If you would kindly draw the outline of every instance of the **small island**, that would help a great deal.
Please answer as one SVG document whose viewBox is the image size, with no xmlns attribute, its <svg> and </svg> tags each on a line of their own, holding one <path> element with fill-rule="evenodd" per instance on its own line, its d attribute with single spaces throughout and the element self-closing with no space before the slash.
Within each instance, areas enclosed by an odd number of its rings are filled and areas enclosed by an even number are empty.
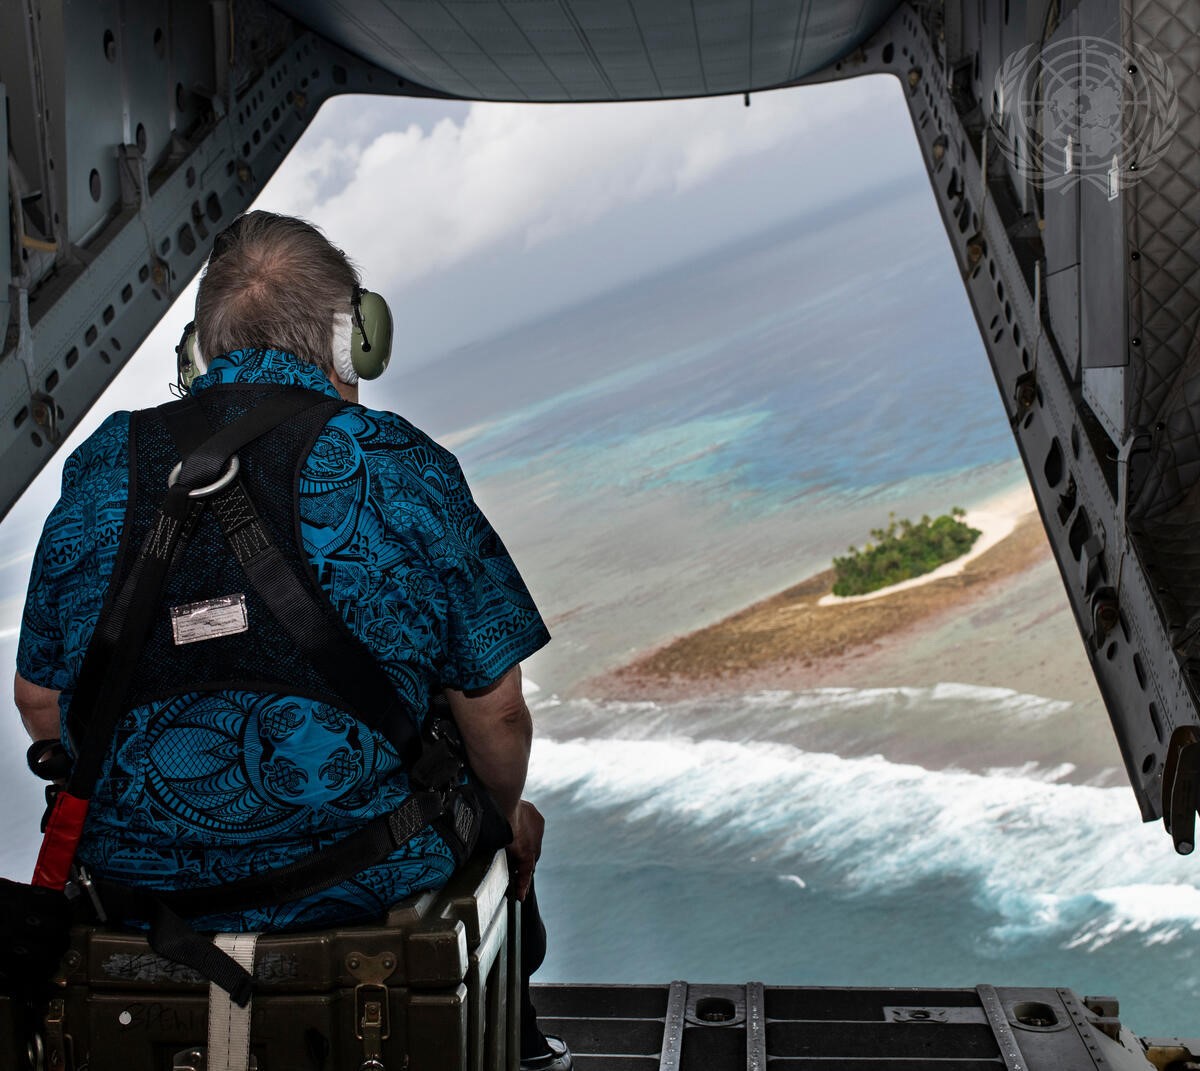
<svg viewBox="0 0 1200 1071">
<path fill-rule="evenodd" d="M 1061 595 L 1057 569 L 1027 485 L 1020 485 L 967 512 L 951 510 L 950 519 L 972 530 L 963 553 L 929 571 L 860 596 L 834 596 L 835 569 L 827 568 L 771 596 L 664 643 L 586 682 L 588 697 L 663 701 L 815 688 L 921 686 L 954 681 L 1093 701 L 1096 689 L 1086 657 L 1073 658 L 1073 669 L 1063 667 L 1069 652 L 1045 646 L 1042 622 L 1061 619 L 1073 636 L 1070 609 Z M 1032 612 L 1037 627 L 1012 627 Z"/>
<path fill-rule="evenodd" d="M 864 595 L 925 574 L 966 554 L 982 533 L 964 522 L 965 510 L 954 506 L 948 513 L 933 519 L 926 515 L 916 522 L 906 519 L 897 520 L 890 513 L 888 527 L 873 529 L 870 534 L 875 541 L 860 549 L 850 546 L 846 556 L 833 558 L 834 578 L 832 593 L 839 597 Z"/>
</svg>

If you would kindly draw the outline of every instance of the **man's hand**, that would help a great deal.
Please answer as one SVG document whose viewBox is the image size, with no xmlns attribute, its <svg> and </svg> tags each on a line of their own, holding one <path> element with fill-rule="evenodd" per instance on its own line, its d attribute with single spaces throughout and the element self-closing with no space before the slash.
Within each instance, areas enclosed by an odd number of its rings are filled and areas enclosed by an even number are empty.
<svg viewBox="0 0 1200 1071">
<path fill-rule="evenodd" d="M 520 800 L 512 822 L 513 842 L 506 848 L 512 877 L 512 884 L 517 899 L 523 901 L 528 893 L 536 863 L 540 856 L 545 823 L 543 816 L 533 804 L 525 800 Z"/>
</svg>

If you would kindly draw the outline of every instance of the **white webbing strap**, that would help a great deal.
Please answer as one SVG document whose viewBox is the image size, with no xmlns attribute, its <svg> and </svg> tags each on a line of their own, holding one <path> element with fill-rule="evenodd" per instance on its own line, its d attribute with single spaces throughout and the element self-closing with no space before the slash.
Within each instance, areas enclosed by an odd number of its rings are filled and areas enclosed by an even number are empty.
<svg viewBox="0 0 1200 1071">
<path fill-rule="evenodd" d="M 251 1001 L 243 1008 L 238 1006 L 225 990 L 214 984 L 210 984 L 208 1038 L 206 1071 L 249 1071 L 251 1014 Z M 259 933 L 221 933 L 214 936 L 213 943 L 253 975 L 255 948 Z"/>
</svg>

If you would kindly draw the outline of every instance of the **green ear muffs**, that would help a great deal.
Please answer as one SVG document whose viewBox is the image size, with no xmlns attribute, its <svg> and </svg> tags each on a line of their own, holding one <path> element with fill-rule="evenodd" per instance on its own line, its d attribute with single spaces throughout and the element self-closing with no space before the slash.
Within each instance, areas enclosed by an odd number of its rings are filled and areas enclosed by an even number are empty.
<svg viewBox="0 0 1200 1071">
<path fill-rule="evenodd" d="M 359 378 L 367 380 L 378 378 L 386 368 L 390 360 L 393 331 L 393 320 L 387 303 L 381 295 L 356 287 L 352 297 L 351 360 L 354 371 Z"/>
<path fill-rule="evenodd" d="M 177 381 L 180 388 L 185 391 L 189 390 L 194 379 L 206 372 L 207 366 L 200 349 L 199 340 L 194 321 L 190 321 L 185 327 L 179 343 L 176 347 L 177 365 Z"/>
<path fill-rule="evenodd" d="M 352 384 L 360 379 L 371 380 L 381 376 L 390 361 L 393 330 L 392 316 L 385 299 L 377 293 L 356 288 L 352 294 L 351 314 L 340 313 L 335 319 L 333 338 L 333 355 L 335 370 L 344 382 Z M 195 323 L 191 322 L 186 327 L 176 348 L 178 383 L 183 390 L 189 390 L 193 380 L 208 369 L 200 348 Z"/>
</svg>

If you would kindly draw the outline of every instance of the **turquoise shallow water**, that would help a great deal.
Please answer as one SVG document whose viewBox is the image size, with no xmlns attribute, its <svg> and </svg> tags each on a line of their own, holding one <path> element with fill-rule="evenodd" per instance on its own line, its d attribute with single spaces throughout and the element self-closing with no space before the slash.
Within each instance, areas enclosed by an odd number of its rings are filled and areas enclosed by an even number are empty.
<svg viewBox="0 0 1200 1071">
<path fill-rule="evenodd" d="M 383 382 L 367 401 L 397 409 L 455 447 L 479 500 L 517 559 L 556 637 L 527 667 L 541 724 L 529 789 L 550 820 L 539 893 L 553 934 L 545 981 L 761 980 L 778 983 L 932 985 L 1033 984 L 1119 994 L 1127 1021 L 1142 1033 L 1194 1032 L 1200 899 L 1192 861 L 1175 858 L 1160 830 L 1139 825 L 1129 789 L 1032 762 L 1015 741 L 1068 740 L 1069 702 L 956 686 L 882 693 L 853 687 L 835 695 L 723 697 L 708 704 L 627 705 L 589 701 L 584 681 L 656 643 L 709 622 L 808 575 L 887 517 L 974 505 L 1022 478 L 987 362 L 926 190 L 898 188 L 775 231 Z M 9 660 L 35 528 L 21 520 L 0 526 L 0 656 Z M 36 845 L 37 787 L 16 779 L 2 791 L 9 822 L 0 861 L 3 874 L 25 877 Z M 960 721 L 1000 740 L 987 766 L 925 756 L 924 741 Z M 852 716 L 876 735 L 830 729 Z M 1045 644 L 1076 643 L 1059 624 Z M 6 741 L 16 754 L 20 731 L 10 724 Z"/>
</svg>

